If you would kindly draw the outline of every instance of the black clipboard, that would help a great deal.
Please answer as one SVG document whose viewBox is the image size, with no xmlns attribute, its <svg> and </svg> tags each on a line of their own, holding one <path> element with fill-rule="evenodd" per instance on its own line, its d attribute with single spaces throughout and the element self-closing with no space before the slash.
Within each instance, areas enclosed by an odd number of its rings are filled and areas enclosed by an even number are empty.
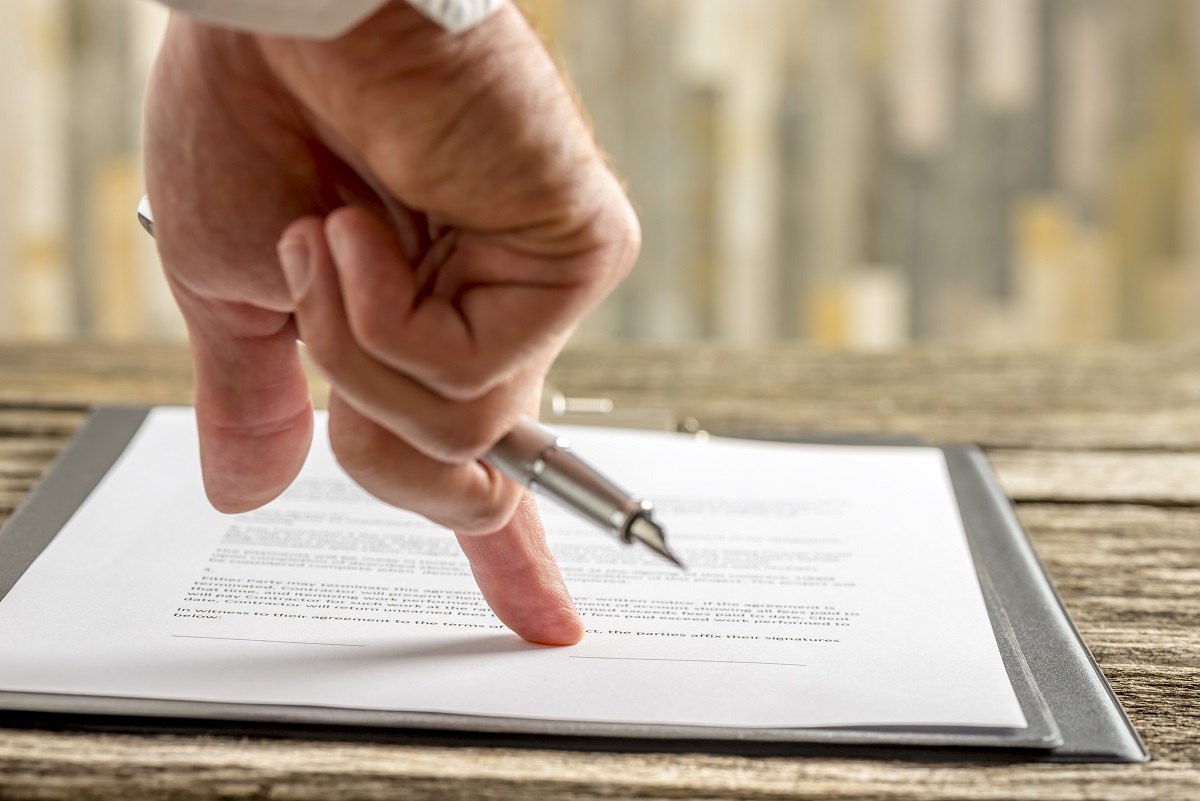
<svg viewBox="0 0 1200 801">
<path fill-rule="evenodd" d="M 589 749 L 732 752 L 737 753 L 990 758 L 1010 760 L 1136 762 L 1148 760 L 1147 752 L 1065 610 L 982 453 L 974 447 L 943 447 L 1000 653 L 1029 725 L 1024 729 L 922 729 L 918 727 L 757 729 L 554 721 L 441 714 L 0 691 L 0 722 L 16 725 L 53 725 L 70 728 L 152 731 L 254 733 L 283 736 L 430 740 L 441 742 Z M 144 408 L 100 408 L 94 413 L 0 532 L 0 602 L 112 467 L 138 430 L 149 410 Z M 856 438 L 818 440 L 826 444 L 915 444 L 905 441 Z"/>
</svg>

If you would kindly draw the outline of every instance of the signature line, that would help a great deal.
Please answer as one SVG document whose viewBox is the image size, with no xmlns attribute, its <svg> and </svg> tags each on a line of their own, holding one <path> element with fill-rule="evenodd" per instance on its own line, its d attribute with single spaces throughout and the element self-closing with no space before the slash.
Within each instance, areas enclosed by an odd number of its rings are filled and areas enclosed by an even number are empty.
<svg viewBox="0 0 1200 801">
<path fill-rule="evenodd" d="M 172 637 L 177 638 L 242 641 L 272 643 L 310 645 L 345 647 L 358 647 L 360 648 L 367 647 L 363 644 L 326 643 L 318 642 L 290 641 L 285 641 L 265 639 L 221 637 L 190 635 L 171 635 Z"/>
<path fill-rule="evenodd" d="M 582 656 L 572 655 L 568 658 L 577 659 L 595 659 L 610 660 L 643 661 L 686 662 L 739 664 L 750 664 L 803 667 L 807 665 L 795 663 L 785 663 L 750 661 L 732 660 L 681 659 L 661 658 L 617 657 L 595 656 Z"/>
</svg>

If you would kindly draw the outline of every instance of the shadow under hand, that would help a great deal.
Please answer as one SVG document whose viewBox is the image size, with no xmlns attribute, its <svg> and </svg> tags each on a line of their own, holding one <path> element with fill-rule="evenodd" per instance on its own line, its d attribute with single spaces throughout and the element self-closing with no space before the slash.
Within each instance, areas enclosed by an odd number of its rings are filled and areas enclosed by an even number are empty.
<svg viewBox="0 0 1200 801">
<path fill-rule="evenodd" d="M 203 674 L 215 670 L 237 673 L 251 671 L 259 675 L 268 672 L 281 682 L 289 675 L 309 673 L 316 667 L 333 671 L 368 670 L 384 665 L 419 667 L 423 663 L 445 661 L 460 663 L 480 659 L 486 661 L 499 656 L 546 651 L 560 647 L 531 643 L 508 631 L 489 634 L 446 636 L 439 633 L 424 637 L 408 635 L 396 642 L 381 642 L 377 639 L 363 645 L 260 640 L 227 639 L 232 648 L 221 648 L 222 638 L 197 638 L 198 650 L 190 654 L 179 654 L 180 661 L 172 672 L 178 677 L 190 674 Z"/>
<path fill-rule="evenodd" d="M 560 647 L 531 643 L 510 632 L 500 634 L 491 634 L 440 642 L 427 641 L 419 643 L 399 644 L 388 646 L 369 646 L 366 650 L 373 660 L 401 659 L 407 661 L 426 659 L 438 659 L 457 656 L 490 656 L 500 654 L 553 649 Z"/>
</svg>

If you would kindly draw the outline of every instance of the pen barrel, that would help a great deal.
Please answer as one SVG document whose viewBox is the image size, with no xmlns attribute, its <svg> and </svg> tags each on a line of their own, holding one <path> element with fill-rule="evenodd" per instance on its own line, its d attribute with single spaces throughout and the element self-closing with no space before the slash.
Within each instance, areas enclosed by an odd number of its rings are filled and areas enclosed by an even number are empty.
<svg viewBox="0 0 1200 801">
<path fill-rule="evenodd" d="M 484 461 L 519 483 L 537 492 L 552 497 L 583 517 L 615 533 L 624 541 L 629 541 L 628 529 L 634 518 L 651 510 L 651 503 L 635 497 L 608 479 L 572 451 L 569 440 L 530 420 L 524 419 L 484 457 Z"/>
</svg>

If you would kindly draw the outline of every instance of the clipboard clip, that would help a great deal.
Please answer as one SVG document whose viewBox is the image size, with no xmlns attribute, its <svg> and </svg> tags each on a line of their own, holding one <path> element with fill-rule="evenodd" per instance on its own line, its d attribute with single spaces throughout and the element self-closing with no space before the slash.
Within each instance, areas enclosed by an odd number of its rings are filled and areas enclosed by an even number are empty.
<svg viewBox="0 0 1200 801">
<path fill-rule="evenodd" d="M 547 384 L 543 392 L 540 419 L 549 424 L 558 423 L 570 425 L 602 426 L 619 427 L 646 430 L 689 433 L 699 436 L 706 436 L 697 419 L 693 417 L 680 418 L 670 407 L 646 406 L 623 406 L 606 397 L 569 396 L 555 386 Z"/>
</svg>

